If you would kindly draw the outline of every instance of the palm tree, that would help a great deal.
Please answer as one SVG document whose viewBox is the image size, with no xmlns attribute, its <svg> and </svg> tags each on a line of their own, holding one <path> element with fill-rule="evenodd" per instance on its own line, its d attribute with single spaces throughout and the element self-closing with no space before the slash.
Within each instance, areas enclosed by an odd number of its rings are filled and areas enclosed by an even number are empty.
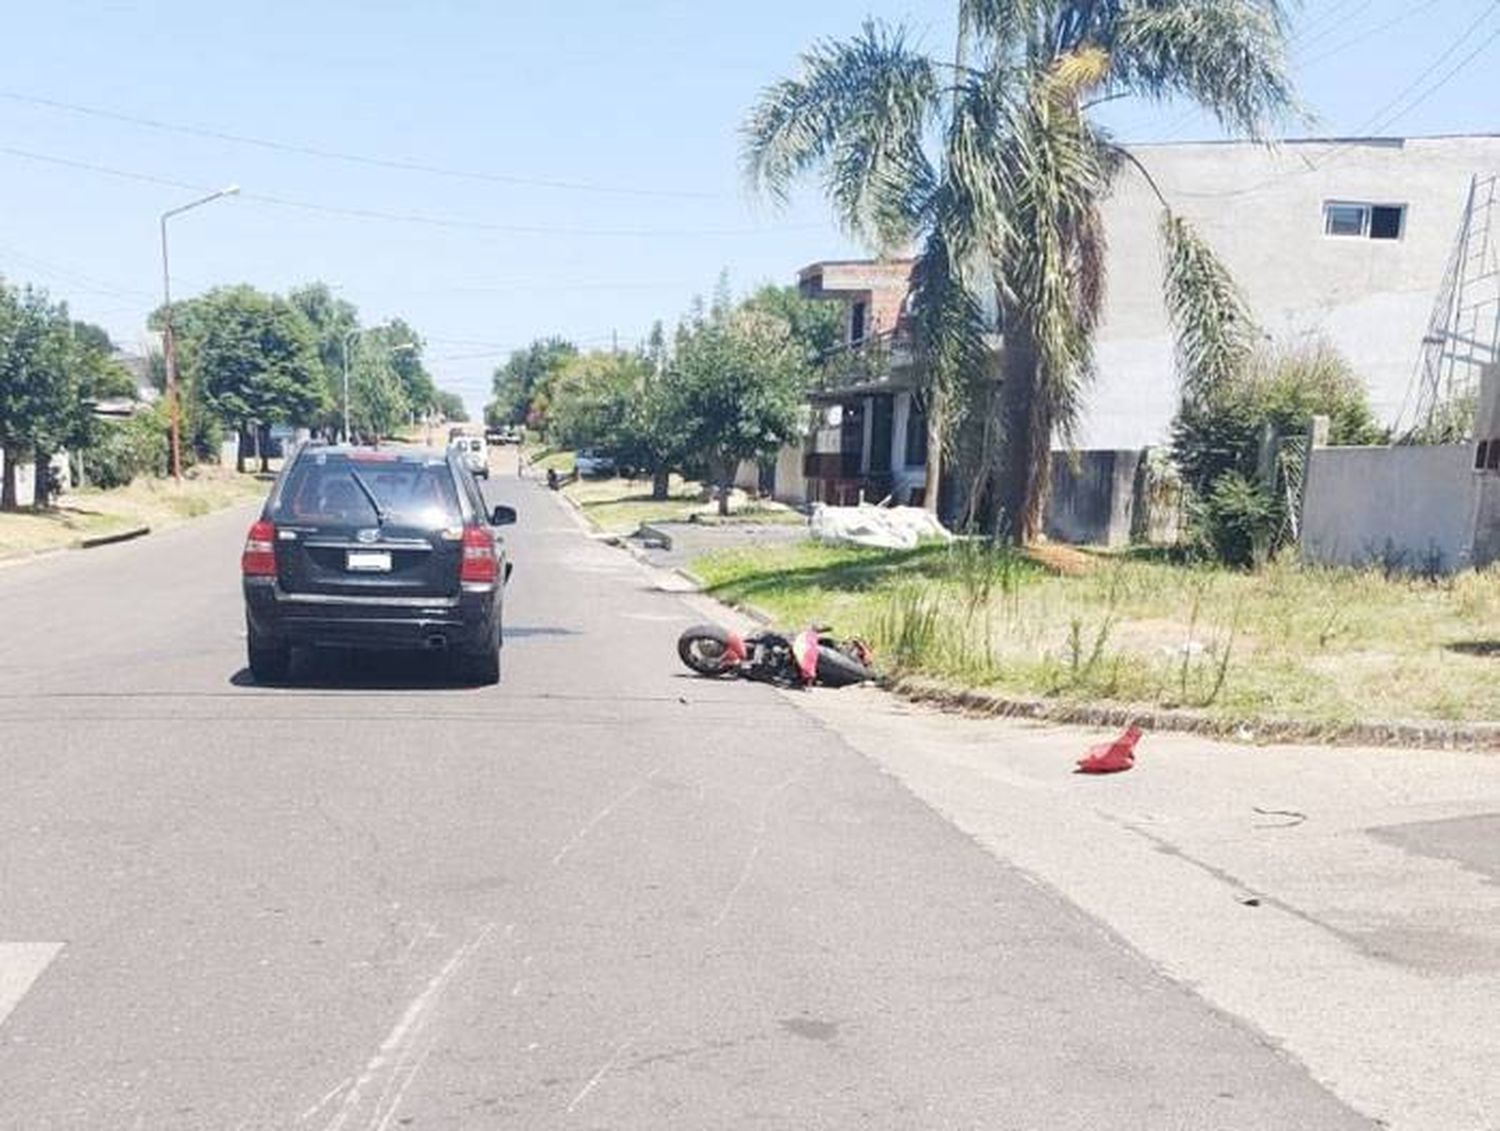
<svg viewBox="0 0 1500 1131">
<path fill-rule="evenodd" d="M 1104 291 L 1104 240 L 1099 205 L 1125 163 L 1149 173 L 1090 117 L 1090 108 L 1117 97 L 1186 98 L 1207 109 L 1230 131 L 1259 139 L 1294 106 L 1285 67 L 1286 13 L 1282 0 L 959 0 L 959 33 L 953 62 L 933 60 L 913 47 L 904 30 L 869 21 L 853 40 L 820 42 L 803 56 L 801 74 L 767 87 L 744 127 L 744 162 L 753 187 L 781 200 L 802 176 L 819 171 L 841 226 L 881 254 L 918 247 L 912 278 L 912 326 L 932 416 L 943 421 L 949 449 L 962 413 L 981 413 L 1000 444 L 987 529 L 1026 542 L 1039 532 L 1053 441 L 1071 445 L 1093 364 L 1092 343 Z M 1158 191 L 1163 209 L 1167 295 L 1185 371 L 1206 382 L 1244 357 L 1249 319 L 1227 273 Z M 992 406 L 994 352 L 986 344 L 983 293 L 992 286 L 997 294 L 1003 338 L 996 403 Z M 937 447 L 929 457 L 929 498 L 935 498 Z"/>
</svg>

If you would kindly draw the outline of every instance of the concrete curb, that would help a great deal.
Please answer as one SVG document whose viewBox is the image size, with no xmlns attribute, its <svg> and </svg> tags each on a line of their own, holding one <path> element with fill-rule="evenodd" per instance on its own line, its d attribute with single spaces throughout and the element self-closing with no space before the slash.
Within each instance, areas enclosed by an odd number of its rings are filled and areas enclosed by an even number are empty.
<svg viewBox="0 0 1500 1131">
<path fill-rule="evenodd" d="M 73 544 L 77 549 L 89 549 L 135 539 L 150 534 L 152 529 L 149 525 L 141 525 L 123 530 L 76 540 Z"/>
<path fill-rule="evenodd" d="M 655 547 L 669 551 L 673 550 L 673 540 L 672 536 L 655 525 L 642 523 L 634 536 L 643 542 L 656 543 Z"/>
<path fill-rule="evenodd" d="M 1238 723 L 1191 711 L 1083 703 L 1063 703 L 1007 696 L 982 690 L 957 688 L 926 680 L 899 677 L 886 683 L 888 689 L 905 699 L 968 715 L 1021 719 L 1065 725 L 1116 727 L 1137 725 L 1149 730 L 1188 733 L 1255 744 L 1310 743 L 1333 746 L 1356 746 L 1440 750 L 1465 750 L 1500 753 L 1500 724 L 1453 725 L 1434 722 L 1366 722 L 1346 724 L 1321 724 L 1282 719 L 1263 719 L 1250 723 Z"/>
</svg>

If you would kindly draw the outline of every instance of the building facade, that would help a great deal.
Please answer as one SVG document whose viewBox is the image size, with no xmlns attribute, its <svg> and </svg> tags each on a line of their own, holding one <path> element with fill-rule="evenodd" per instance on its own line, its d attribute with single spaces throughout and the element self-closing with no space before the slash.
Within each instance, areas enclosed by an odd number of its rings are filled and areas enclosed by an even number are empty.
<svg viewBox="0 0 1500 1131">
<path fill-rule="evenodd" d="M 1323 337 L 1344 355 L 1367 385 L 1378 420 L 1395 427 L 1414 408 L 1418 375 L 1434 307 L 1454 266 L 1475 180 L 1500 172 L 1500 135 L 1405 139 L 1334 139 L 1284 142 L 1274 147 L 1240 142 L 1143 145 L 1131 149 L 1174 210 L 1188 219 L 1228 265 L 1266 337 L 1281 346 Z M 800 446 L 783 452 L 774 479 L 776 493 L 787 500 L 850 503 L 862 498 L 921 504 L 925 495 L 927 438 L 905 320 L 911 260 L 816 262 L 799 272 L 799 289 L 808 297 L 840 302 L 845 306 L 845 341 L 813 394 L 807 437 Z M 1097 376 L 1086 396 L 1078 446 L 1086 451 L 1138 451 L 1166 443 L 1179 396 L 1172 331 L 1162 294 L 1161 204 L 1144 174 L 1127 164 L 1105 206 L 1108 284 L 1096 345 Z M 1480 309 L 1480 361 L 1492 360 L 1500 313 L 1500 289 L 1488 209 L 1473 216 L 1468 246 L 1469 300 Z"/>
</svg>

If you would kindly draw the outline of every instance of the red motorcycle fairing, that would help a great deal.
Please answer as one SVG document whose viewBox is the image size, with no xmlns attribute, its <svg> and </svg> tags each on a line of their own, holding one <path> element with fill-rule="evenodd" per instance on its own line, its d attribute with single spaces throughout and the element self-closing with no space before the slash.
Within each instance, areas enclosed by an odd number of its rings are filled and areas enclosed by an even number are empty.
<svg viewBox="0 0 1500 1131">
<path fill-rule="evenodd" d="M 739 634 L 732 631 L 726 632 L 727 640 L 724 661 L 726 665 L 737 665 L 748 659 L 748 651 L 745 641 Z"/>
<path fill-rule="evenodd" d="M 816 630 L 808 629 L 797 634 L 792 643 L 792 649 L 803 684 L 811 684 L 816 680 L 819 654 L 819 637 Z"/>
</svg>

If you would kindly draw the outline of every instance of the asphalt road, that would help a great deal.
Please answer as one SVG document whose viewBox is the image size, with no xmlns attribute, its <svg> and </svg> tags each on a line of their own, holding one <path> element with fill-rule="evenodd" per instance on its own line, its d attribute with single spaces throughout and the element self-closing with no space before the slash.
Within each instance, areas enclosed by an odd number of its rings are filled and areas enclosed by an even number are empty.
<svg viewBox="0 0 1500 1131">
<path fill-rule="evenodd" d="M 685 678 L 672 652 L 676 632 L 701 615 L 621 553 L 588 540 L 547 492 L 506 479 L 489 493 L 521 508 L 501 687 L 456 689 L 431 662 L 319 658 L 290 688 L 258 689 L 245 676 L 236 560 L 249 515 L 220 515 L 143 541 L 0 569 L 0 1127 L 23 1129 L 721 1128 L 1320 1129 L 1368 1127 L 1256 1034 L 1165 977 L 1095 921 L 962 835 L 786 694 Z"/>
</svg>

